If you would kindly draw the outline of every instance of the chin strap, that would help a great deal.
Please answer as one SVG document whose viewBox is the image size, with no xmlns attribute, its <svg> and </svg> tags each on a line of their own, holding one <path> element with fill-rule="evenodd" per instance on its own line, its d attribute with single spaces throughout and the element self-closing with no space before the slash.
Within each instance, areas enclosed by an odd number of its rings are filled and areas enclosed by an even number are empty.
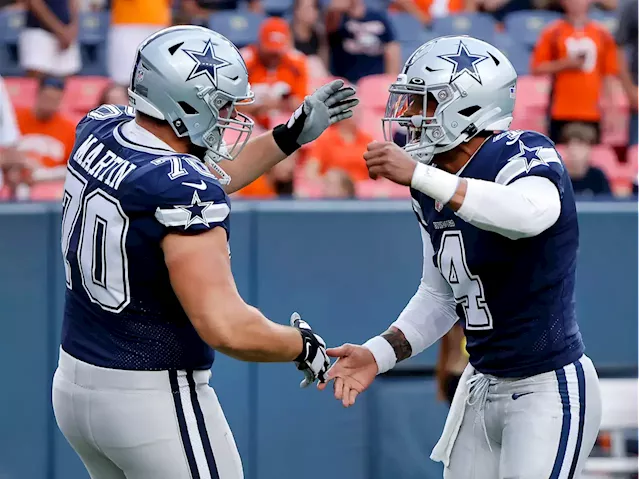
<svg viewBox="0 0 640 479">
<path fill-rule="evenodd" d="M 208 149 L 204 156 L 205 164 L 210 167 L 218 177 L 218 181 L 223 185 L 228 185 L 231 181 L 231 177 L 216 163 L 222 158 L 216 153 Z"/>
</svg>

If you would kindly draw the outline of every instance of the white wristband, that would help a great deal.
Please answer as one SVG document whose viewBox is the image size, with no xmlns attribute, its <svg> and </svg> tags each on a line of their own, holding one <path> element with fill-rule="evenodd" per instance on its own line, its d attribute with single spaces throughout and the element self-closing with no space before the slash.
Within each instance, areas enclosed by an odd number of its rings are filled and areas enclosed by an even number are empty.
<svg viewBox="0 0 640 479">
<path fill-rule="evenodd" d="M 392 346 L 386 339 L 381 336 L 376 336 L 366 341 L 362 346 L 370 350 L 374 357 L 378 366 L 378 374 L 381 374 L 391 369 L 395 366 L 397 360 L 395 352 Z"/>
<path fill-rule="evenodd" d="M 459 177 L 444 171 L 422 163 L 418 163 L 414 171 L 411 182 L 411 187 L 446 205 L 455 194 L 459 181 Z"/>
</svg>

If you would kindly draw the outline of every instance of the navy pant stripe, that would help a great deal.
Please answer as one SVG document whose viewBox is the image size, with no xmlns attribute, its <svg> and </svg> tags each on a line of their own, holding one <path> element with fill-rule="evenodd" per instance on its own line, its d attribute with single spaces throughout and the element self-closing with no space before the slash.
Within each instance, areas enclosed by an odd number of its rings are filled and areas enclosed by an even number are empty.
<svg viewBox="0 0 640 479">
<path fill-rule="evenodd" d="M 556 370 L 556 375 L 558 383 L 558 388 L 561 400 L 563 410 L 561 434 L 558 449 L 550 479 L 559 479 L 566 452 L 568 442 L 571 417 L 570 404 L 566 376 L 564 368 Z"/>
<path fill-rule="evenodd" d="M 586 409 L 586 385 L 584 371 L 580 361 L 576 361 L 575 364 L 578 383 L 579 403 L 579 418 L 578 433 L 575 450 L 569 474 L 568 479 L 572 479 L 574 476 L 581 449 L 581 445 L 583 437 Z"/>
<path fill-rule="evenodd" d="M 202 410 L 199 403 L 194 378 L 193 371 L 187 371 L 187 378 L 189 386 L 191 400 L 197 423 L 199 433 L 201 438 L 210 474 L 212 479 L 219 479 L 217 468 L 211 445 L 207 431 Z"/>
<path fill-rule="evenodd" d="M 169 376 L 170 384 L 180 431 L 182 442 L 191 473 L 192 479 L 200 479 L 200 476 L 190 440 L 180 394 L 176 370 L 169 370 Z"/>
</svg>

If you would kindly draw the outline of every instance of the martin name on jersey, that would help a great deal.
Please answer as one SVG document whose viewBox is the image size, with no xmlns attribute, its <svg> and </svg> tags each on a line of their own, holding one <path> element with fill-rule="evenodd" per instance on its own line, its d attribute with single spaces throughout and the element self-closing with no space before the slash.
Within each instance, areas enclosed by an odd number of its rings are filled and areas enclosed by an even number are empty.
<svg viewBox="0 0 640 479">
<path fill-rule="evenodd" d="M 172 290 L 160 243 L 166 234 L 173 231 L 191 235 L 220 225 L 229 233 L 230 201 L 218 181 L 196 157 L 178 153 L 132 122 L 132 109 L 113 105 L 102 105 L 83 118 L 77 126 L 75 146 L 69 160 L 63 200 L 62 245 L 67 286 L 62 334 L 62 348 L 77 359 L 101 367 L 132 370 L 210 369 L 215 353 L 197 334 Z"/>
<path fill-rule="evenodd" d="M 513 240 L 495 232 L 480 229 L 462 220 L 450 210 L 415 189 L 411 190 L 413 206 L 419 221 L 429 234 L 435 252 L 433 261 L 453 290 L 457 305 L 455 311 L 464 324 L 471 364 L 477 371 L 501 377 L 524 377 L 558 369 L 579 359 L 585 350 L 575 317 L 574 290 L 578 236 L 577 216 L 570 178 L 551 140 L 536 132 L 518 130 L 501 133 L 488 138 L 459 174 L 463 177 L 480 179 L 506 185 L 526 176 L 541 176 L 549 179 L 558 189 L 561 202 L 560 216 L 554 225 L 537 236 Z"/>
</svg>

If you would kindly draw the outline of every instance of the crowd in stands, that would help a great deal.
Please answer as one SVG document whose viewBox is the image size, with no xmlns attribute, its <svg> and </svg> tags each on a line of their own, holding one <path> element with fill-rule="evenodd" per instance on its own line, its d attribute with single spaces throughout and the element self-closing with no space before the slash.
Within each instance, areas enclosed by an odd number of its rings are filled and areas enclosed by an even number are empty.
<svg viewBox="0 0 640 479">
<path fill-rule="evenodd" d="M 255 135 L 286 120 L 307 94 L 332 77 L 339 77 L 356 86 L 361 100 L 353 118 L 337 125 L 236 195 L 245 198 L 306 197 L 407 197 L 407 190 L 387 182 L 370 180 L 361 155 L 370 141 L 383 139 L 381 123 L 388 95 L 386 91 L 409 54 L 428 39 L 447 34 L 468 34 L 496 44 L 510 59 L 520 75 L 513 128 L 543 131 L 557 144 L 579 195 L 637 195 L 638 159 L 638 0 L 248 0 L 0 0 L 0 81 L 0 200 L 60 199 L 66 161 L 73 144 L 75 123 L 89 110 L 103 103 L 127 104 L 127 85 L 137 46 L 149 35 L 171 24 L 202 24 L 225 35 L 240 47 L 257 100 L 244 111 L 255 119 Z M 403 135 L 398 131 L 393 140 L 402 145 Z"/>
</svg>

